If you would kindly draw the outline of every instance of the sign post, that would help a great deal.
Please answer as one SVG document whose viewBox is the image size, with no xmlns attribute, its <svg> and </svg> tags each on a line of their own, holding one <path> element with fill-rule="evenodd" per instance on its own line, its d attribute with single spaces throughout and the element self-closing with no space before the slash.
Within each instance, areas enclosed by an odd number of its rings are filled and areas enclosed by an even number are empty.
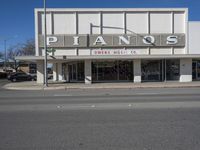
<svg viewBox="0 0 200 150">
<path fill-rule="evenodd" d="M 47 44 L 46 40 L 48 39 L 46 39 L 47 35 L 46 37 L 47 32 L 46 21 L 46 0 L 44 0 L 44 53 L 45 51 L 44 60 L 44 86 L 47 87 L 48 87 L 48 79 L 47 64 Z"/>
</svg>

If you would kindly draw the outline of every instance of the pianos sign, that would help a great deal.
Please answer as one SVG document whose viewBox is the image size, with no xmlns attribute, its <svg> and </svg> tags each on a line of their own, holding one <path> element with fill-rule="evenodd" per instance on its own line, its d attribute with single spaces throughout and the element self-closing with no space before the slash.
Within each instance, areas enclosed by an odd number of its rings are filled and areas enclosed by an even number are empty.
<svg viewBox="0 0 200 150">
<path fill-rule="evenodd" d="M 47 38 L 47 46 L 49 47 L 62 48 L 100 48 L 104 47 L 108 48 L 127 47 L 179 47 L 184 47 L 185 45 L 185 35 L 183 34 L 161 34 L 143 35 L 139 34 L 135 35 L 109 35 L 103 34 L 105 35 L 48 35 Z M 43 41 L 44 39 L 43 35 L 39 35 L 39 47 L 43 47 L 44 43 Z"/>
</svg>

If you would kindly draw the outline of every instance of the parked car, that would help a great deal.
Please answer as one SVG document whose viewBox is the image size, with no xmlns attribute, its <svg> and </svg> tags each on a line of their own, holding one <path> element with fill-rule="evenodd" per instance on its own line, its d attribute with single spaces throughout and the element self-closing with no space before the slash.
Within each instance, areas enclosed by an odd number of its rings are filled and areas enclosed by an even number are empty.
<svg viewBox="0 0 200 150">
<path fill-rule="evenodd" d="M 7 73 L 5 72 L 0 72 L 0 79 L 6 79 L 7 77 Z"/>
<path fill-rule="evenodd" d="M 8 76 L 8 80 L 9 80 L 13 82 L 20 81 L 35 81 L 36 80 L 36 76 L 32 76 L 32 75 L 21 72 L 16 72 L 18 73 L 14 73 Z"/>
</svg>

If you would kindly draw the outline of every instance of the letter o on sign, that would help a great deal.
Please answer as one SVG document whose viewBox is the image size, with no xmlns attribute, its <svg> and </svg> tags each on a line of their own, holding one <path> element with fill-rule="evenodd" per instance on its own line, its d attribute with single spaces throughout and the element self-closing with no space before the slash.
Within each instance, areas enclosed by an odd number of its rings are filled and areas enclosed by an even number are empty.
<svg viewBox="0 0 200 150">
<path fill-rule="evenodd" d="M 144 36 L 143 41 L 144 44 L 154 44 L 155 42 L 155 38 L 153 36 L 147 35 L 149 36 Z"/>
</svg>

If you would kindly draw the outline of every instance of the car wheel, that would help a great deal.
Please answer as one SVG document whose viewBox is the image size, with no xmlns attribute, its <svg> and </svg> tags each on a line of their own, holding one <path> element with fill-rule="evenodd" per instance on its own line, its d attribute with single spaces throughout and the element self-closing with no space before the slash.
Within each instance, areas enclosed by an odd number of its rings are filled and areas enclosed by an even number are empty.
<svg viewBox="0 0 200 150">
<path fill-rule="evenodd" d="M 17 81 L 15 77 L 14 79 L 13 77 L 12 82 L 16 82 Z"/>
</svg>

